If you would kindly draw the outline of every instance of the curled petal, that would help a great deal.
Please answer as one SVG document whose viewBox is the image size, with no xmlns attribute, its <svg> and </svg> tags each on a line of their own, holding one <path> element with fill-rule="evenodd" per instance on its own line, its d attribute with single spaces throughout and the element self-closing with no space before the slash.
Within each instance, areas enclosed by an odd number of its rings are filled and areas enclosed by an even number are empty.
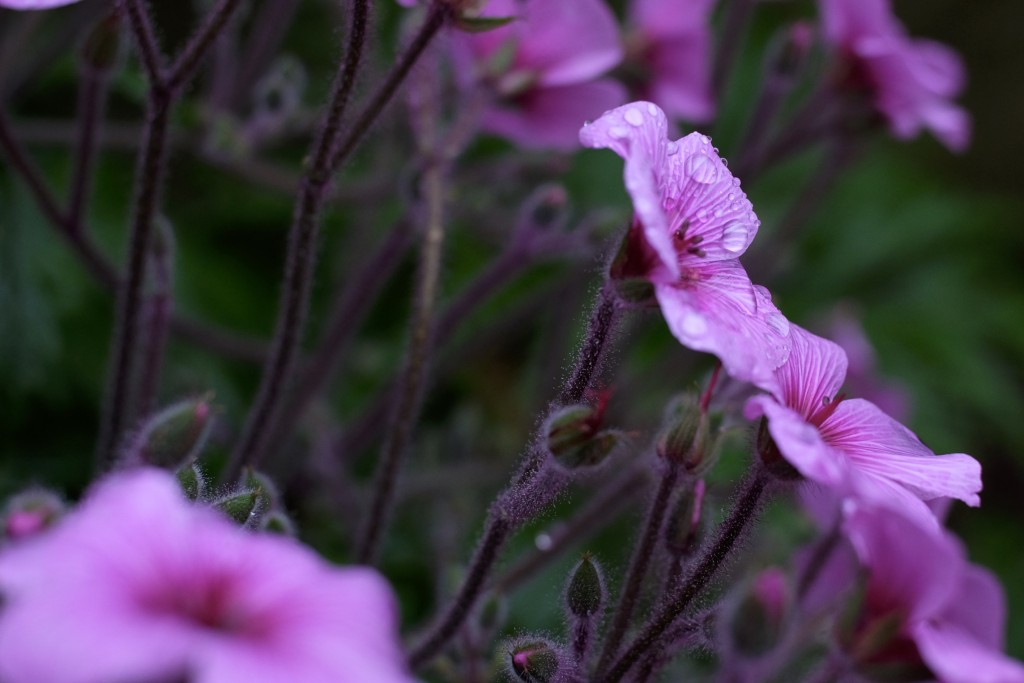
<svg viewBox="0 0 1024 683">
<path fill-rule="evenodd" d="M 862 399 L 851 399 L 842 403 L 821 427 L 824 438 L 831 446 L 842 451 L 860 472 L 872 477 L 891 481 L 905 488 L 922 500 L 944 497 L 956 498 L 972 506 L 980 505 L 978 493 L 982 489 L 980 464 L 971 456 L 964 454 L 935 455 L 908 429 L 885 414 L 873 404 Z"/>
<path fill-rule="evenodd" d="M 772 438 L 782 455 L 804 476 L 842 495 L 847 492 L 851 475 L 848 463 L 842 454 L 829 447 L 815 427 L 807 422 L 802 416 L 767 396 L 761 395 L 750 398 L 745 407 L 744 414 L 749 419 L 755 419 L 762 416 L 767 418 L 767 425 Z"/>
<path fill-rule="evenodd" d="M 973 635 L 957 624 L 946 621 L 923 621 L 914 625 L 912 635 L 922 657 L 929 667 L 943 683 L 1024 683 L 1024 667 L 1021 663 L 1006 656 L 998 650 L 978 641 Z"/>
</svg>

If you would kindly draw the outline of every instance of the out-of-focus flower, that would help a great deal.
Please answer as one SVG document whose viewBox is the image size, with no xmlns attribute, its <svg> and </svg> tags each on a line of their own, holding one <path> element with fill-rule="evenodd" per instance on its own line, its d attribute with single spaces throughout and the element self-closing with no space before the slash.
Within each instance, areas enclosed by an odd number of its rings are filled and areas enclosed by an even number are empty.
<svg viewBox="0 0 1024 683">
<path fill-rule="evenodd" d="M 844 85 L 869 91 L 875 107 L 886 119 L 894 136 L 904 139 L 913 137 L 923 128 L 930 129 L 950 150 L 961 151 L 969 144 L 971 126 L 968 114 L 951 101 L 964 89 L 966 78 L 962 60 L 952 49 L 934 41 L 910 38 L 892 12 L 888 0 L 820 0 L 825 37 L 835 47 L 842 62 L 841 78 Z"/>
<path fill-rule="evenodd" d="M 575 147 L 580 122 L 594 117 L 626 100 L 625 89 L 614 80 L 597 78 L 622 60 L 623 51 L 615 18 L 602 0 L 523 0 L 489 0 L 479 17 L 519 17 L 506 26 L 476 34 L 462 34 L 457 37 L 457 61 L 464 79 L 484 87 L 490 99 L 482 117 L 482 128 L 526 147 L 570 150 Z"/>
<path fill-rule="evenodd" d="M 82 505 L 51 531 L 0 552 L 0 590 L 5 598 L 0 618 L 0 679 L 8 683 L 34 682 L 65 683 L 186 679 L 199 683 L 258 682 L 409 682 L 397 640 L 396 610 L 389 587 L 375 571 L 359 568 L 335 569 L 292 539 L 248 533 L 234 526 L 212 510 L 187 503 L 170 473 L 147 468 L 117 474 L 100 483 Z"/>
<path fill-rule="evenodd" d="M 39 488 L 33 488 L 16 495 L 9 499 L 0 516 L 0 547 L 6 541 L 20 541 L 43 532 L 58 521 L 64 515 L 66 507 L 62 499 L 52 491 Z"/>
<path fill-rule="evenodd" d="M 883 662 L 886 666 L 925 664 L 940 683 L 1024 683 L 1024 666 L 1002 654 L 1006 614 L 1005 598 L 997 580 L 985 569 L 968 563 L 959 542 L 948 532 L 937 534 L 928 532 L 895 510 L 858 505 L 847 515 L 845 530 L 861 561 L 869 572 L 861 613 L 851 632 L 843 637 L 862 667 Z"/>
<path fill-rule="evenodd" d="M 711 62 L 711 44 L 710 17 L 715 0 L 633 0 L 629 8 L 630 30 L 626 38 L 625 75 L 639 98 L 656 102 L 668 115 L 696 122 L 706 122 L 714 116 L 715 104 L 710 82 Z"/>
<path fill-rule="evenodd" d="M 896 507 L 932 528 L 937 528 L 937 522 L 924 501 L 942 497 L 957 498 L 973 506 L 978 506 L 981 487 L 980 464 L 967 454 L 935 455 L 908 429 L 868 401 L 861 399 L 846 399 L 838 394 L 847 370 L 847 356 L 838 345 L 793 325 L 790 334 L 792 349 L 788 361 L 776 371 L 778 389 L 770 396 L 754 396 L 746 403 L 745 414 L 748 419 L 765 417 L 771 439 L 761 454 L 767 460 L 777 459 L 774 449 L 806 478 L 824 485 L 840 496 L 866 499 Z"/>
<path fill-rule="evenodd" d="M 0 7 L 18 10 L 44 10 L 75 3 L 80 0 L 0 0 Z"/>
<path fill-rule="evenodd" d="M 887 414 L 897 420 L 902 421 L 907 418 L 909 410 L 909 399 L 904 388 L 897 384 L 886 381 L 878 375 L 874 349 L 859 320 L 849 308 L 842 307 L 836 310 L 827 323 L 827 336 L 838 344 L 846 354 L 848 366 L 845 384 L 852 393 L 871 401 Z"/>
<path fill-rule="evenodd" d="M 774 386 L 774 370 L 785 361 L 789 350 L 787 320 L 772 303 L 767 290 L 752 284 L 738 258 L 752 242 L 760 224 L 738 180 L 730 173 L 707 136 L 694 132 L 674 142 L 667 139 L 667 122 L 664 112 L 652 102 L 635 102 L 608 112 L 580 131 L 580 141 L 587 147 L 610 148 L 625 159 L 624 182 L 633 202 L 635 217 L 620 262 L 613 267 L 613 276 L 625 279 L 638 278 L 650 281 L 671 332 L 687 347 L 717 355 L 730 376 L 768 389 Z"/>
</svg>

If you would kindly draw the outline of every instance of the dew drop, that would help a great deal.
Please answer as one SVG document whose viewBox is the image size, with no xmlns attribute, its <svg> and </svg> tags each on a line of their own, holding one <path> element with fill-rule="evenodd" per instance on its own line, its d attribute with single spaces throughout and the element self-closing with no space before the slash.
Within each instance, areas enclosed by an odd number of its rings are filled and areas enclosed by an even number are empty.
<svg viewBox="0 0 1024 683">
<path fill-rule="evenodd" d="M 704 221 L 707 217 L 707 210 L 704 208 L 700 208 L 696 213 L 696 217 L 700 220 Z"/>
<path fill-rule="evenodd" d="M 651 116 L 657 116 L 659 110 L 656 105 L 652 103 L 647 103 L 647 109 Z"/>
<path fill-rule="evenodd" d="M 552 537 L 547 533 L 541 532 L 535 538 L 535 545 L 538 550 L 546 552 L 552 548 L 554 544 Z"/>
<path fill-rule="evenodd" d="M 747 231 L 742 224 L 734 221 L 726 225 L 723 230 L 722 237 L 722 244 L 723 248 L 732 253 L 740 253 L 746 245 L 747 239 Z"/>
<path fill-rule="evenodd" d="M 624 117 L 628 123 L 634 126 L 641 126 L 645 120 L 642 112 L 635 108 L 630 108 L 625 112 Z"/>
<path fill-rule="evenodd" d="M 622 139 L 628 137 L 628 130 L 622 127 L 616 126 L 612 126 L 609 131 L 609 135 L 613 138 L 618 139 Z"/>
<path fill-rule="evenodd" d="M 679 145 L 675 142 L 669 142 L 666 147 L 666 152 L 668 156 L 672 156 L 679 152 Z"/>
<path fill-rule="evenodd" d="M 719 172 L 716 164 L 711 158 L 704 154 L 699 153 L 690 157 L 686 162 L 685 167 L 687 175 L 696 182 L 703 184 L 710 184 L 716 182 L 719 176 Z"/>
<path fill-rule="evenodd" d="M 727 194 L 727 197 L 728 201 L 733 201 L 735 197 L 734 193 L 731 192 Z"/>
<path fill-rule="evenodd" d="M 789 333 L 790 326 L 789 322 L 781 312 L 771 312 L 766 317 L 766 321 L 772 329 L 781 335 L 785 335 Z"/>
<path fill-rule="evenodd" d="M 714 210 L 714 216 L 717 218 L 723 217 L 722 216 L 724 212 L 721 208 Z"/>
</svg>

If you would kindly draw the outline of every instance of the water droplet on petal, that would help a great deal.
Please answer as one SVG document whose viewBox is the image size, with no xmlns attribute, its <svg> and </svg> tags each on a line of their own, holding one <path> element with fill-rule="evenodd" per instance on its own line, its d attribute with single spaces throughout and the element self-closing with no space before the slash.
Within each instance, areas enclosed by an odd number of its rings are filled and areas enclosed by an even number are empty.
<svg viewBox="0 0 1024 683">
<path fill-rule="evenodd" d="M 710 184 L 716 182 L 719 176 L 719 170 L 714 160 L 705 154 L 699 153 L 690 157 L 686 162 L 685 167 L 687 175 L 695 181 L 702 184 Z"/>
<path fill-rule="evenodd" d="M 628 123 L 634 126 L 641 126 L 644 121 L 644 115 L 639 109 L 631 108 L 626 110 L 624 117 Z"/>
<path fill-rule="evenodd" d="M 656 116 L 659 111 L 658 107 L 652 103 L 648 103 L 647 106 L 648 111 L 652 116 Z"/>
<path fill-rule="evenodd" d="M 724 212 L 721 208 L 714 210 L 714 216 L 717 218 L 723 217 L 722 216 Z"/>
<path fill-rule="evenodd" d="M 609 131 L 609 135 L 613 138 L 617 139 L 621 139 L 625 138 L 629 135 L 628 130 L 622 127 L 616 126 L 612 126 Z"/>
<path fill-rule="evenodd" d="M 735 197 L 734 193 L 731 192 L 727 194 L 727 198 L 729 201 L 733 201 Z"/>
<path fill-rule="evenodd" d="M 742 251 L 746 245 L 748 232 L 745 227 L 741 223 L 733 221 L 726 225 L 723 230 L 722 237 L 722 244 L 723 248 L 732 253 L 738 253 Z"/>
<path fill-rule="evenodd" d="M 704 208 L 700 208 L 696 213 L 697 218 L 702 221 L 706 219 L 707 217 L 707 210 Z"/>
<path fill-rule="evenodd" d="M 782 335 L 785 335 L 789 333 L 790 326 L 789 322 L 781 312 L 771 312 L 766 317 L 767 324 L 775 331 Z"/>
<path fill-rule="evenodd" d="M 666 152 L 668 156 L 672 156 L 679 152 L 679 145 L 675 142 L 669 142 L 666 147 Z"/>
</svg>

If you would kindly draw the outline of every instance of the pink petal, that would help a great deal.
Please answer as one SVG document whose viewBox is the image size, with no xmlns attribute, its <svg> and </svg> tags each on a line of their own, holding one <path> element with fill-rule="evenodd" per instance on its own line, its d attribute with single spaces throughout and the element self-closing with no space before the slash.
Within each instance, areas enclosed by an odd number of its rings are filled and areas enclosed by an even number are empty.
<svg viewBox="0 0 1024 683">
<path fill-rule="evenodd" d="M 975 565 L 970 565 L 961 576 L 955 599 L 950 601 L 940 616 L 941 621 L 957 626 L 970 635 L 980 645 L 997 650 L 1002 650 L 1004 646 L 1007 615 L 1007 607 L 1005 594 L 998 580 L 988 569 Z"/>
<path fill-rule="evenodd" d="M 942 683 L 1024 683 L 1024 667 L 1021 663 L 1006 656 L 999 651 L 978 641 L 968 632 L 955 624 L 945 621 L 923 621 L 913 626 L 913 637 L 924 660 Z"/>
<path fill-rule="evenodd" d="M 80 0 L 0 0 L 0 7 L 4 7 L 16 10 L 40 10 L 58 7 L 78 2 Z"/>
<path fill-rule="evenodd" d="M 744 414 L 747 419 L 755 419 L 762 416 L 767 417 L 767 425 L 772 438 L 782 455 L 804 476 L 831 489 L 841 495 L 847 492 L 851 469 L 842 454 L 833 449 L 824 441 L 816 428 L 805 420 L 802 416 L 765 395 L 750 398 L 745 406 Z"/>
<path fill-rule="evenodd" d="M 736 260 L 709 263 L 692 273 L 693 280 L 670 283 L 655 283 L 655 294 L 670 330 L 679 341 L 689 348 L 714 354 L 721 360 L 726 371 L 731 377 L 769 389 L 775 386 L 774 369 L 784 361 L 788 350 L 788 323 L 762 292 L 751 284 L 741 264 Z"/>
<path fill-rule="evenodd" d="M 576 84 L 595 78 L 619 63 L 624 55 L 616 20 L 603 0 L 527 0 L 517 57 L 517 66 L 539 72 L 540 83 L 550 86 Z"/>
<path fill-rule="evenodd" d="M 699 31 L 706 33 L 710 30 L 710 14 L 716 0 L 633 0 L 629 8 L 629 16 L 632 23 L 648 38 L 671 36 Z"/>
<path fill-rule="evenodd" d="M 778 397 L 782 402 L 806 418 L 810 418 L 824 407 L 826 403 L 836 399 L 847 372 L 847 356 L 838 344 L 812 334 L 799 326 L 793 325 L 790 332 L 791 351 L 786 362 L 776 372 L 780 390 Z"/>
<path fill-rule="evenodd" d="M 867 600 L 868 608 L 878 615 L 894 609 L 904 614 L 907 624 L 934 617 L 955 595 L 960 577 L 966 566 L 959 548 L 946 537 L 923 528 L 894 509 L 869 505 L 854 505 L 848 511 L 845 530 L 861 561 L 870 571 Z"/>
<path fill-rule="evenodd" d="M 892 13 L 888 0 L 820 0 L 821 11 L 825 35 L 830 42 L 848 46 L 864 35 L 889 35 L 898 34 L 902 32 Z"/>
<path fill-rule="evenodd" d="M 937 456 L 929 449 L 908 429 L 882 412 L 875 405 L 861 399 L 844 400 L 822 426 L 822 433 L 827 443 L 844 453 L 858 471 L 875 478 L 889 480 L 903 487 L 922 500 L 945 496 L 959 499 L 972 506 L 980 505 L 978 493 L 982 488 L 979 463 L 967 454 L 952 454 Z"/>
<path fill-rule="evenodd" d="M 645 94 L 647 98 L 660 104 L 668 114 L 699 123 L 710 121 L 715 114 L 715 104 L 710 82 L 710 35 L 705 27 L 699 32 L 665 37 L 652 44 L 645 53 L 649 76 Z"/>
<path fill-rule="evenodd" d="M 626 97 L 624 87 L 608 78 L 584 84 L 555 87 L 535 87 L 508 106 L 496 105 L 484 115 L 483 127 L 487 130 L 507 138 L 527 148 L 551 148 L 570 151 L 576 147 L 578 131 L 581 123 L 622 102 Z"/>
<path fill-rule="evenodd" d="M 679 265 L 669 228 L 669 219 L 662 208 L 658 176 L 668 157 L 667 120 L 662 110 L 652 103 L 635 102 L 604 113 L 598 120 L 586 124 L 579 132 L 579 140 L 586 147 L 611 149 L 625 160 L 624 174 L 625 186 L 631 197 L 635 212 L 641 223 L 648 242 L 659 255 L 668 271 L 670 280 L 679 277 Z"/>
</svg>

